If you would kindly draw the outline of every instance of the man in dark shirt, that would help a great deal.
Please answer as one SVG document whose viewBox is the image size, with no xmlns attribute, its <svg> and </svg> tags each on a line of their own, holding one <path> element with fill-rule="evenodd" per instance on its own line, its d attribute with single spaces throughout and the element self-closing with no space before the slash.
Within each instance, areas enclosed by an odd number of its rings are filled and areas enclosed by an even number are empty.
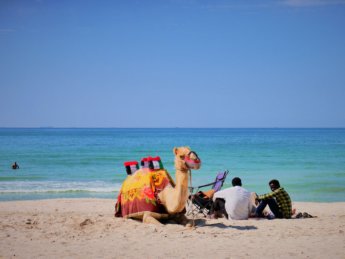
<svg viewBox="0 0 345 259">
<path fill-rule="evenodd" d="M 277 219 L 278 218 L 287 218 L 285 219 L 291 218 L 291 212 L 292 214 L 291 205 L 291 200 L 289 195 L 280 185 L 279 181 L 274 179 L 269 182 L 269 185 L 272 191 L 272 192 L 258 196 L 258 201 L 260 202 L 257 208 L 255 213 L 257 217 L 263 217 L 263 210 L 265 209 L 266 205 L 268 205 L 271 211 Z"/>
</svg>

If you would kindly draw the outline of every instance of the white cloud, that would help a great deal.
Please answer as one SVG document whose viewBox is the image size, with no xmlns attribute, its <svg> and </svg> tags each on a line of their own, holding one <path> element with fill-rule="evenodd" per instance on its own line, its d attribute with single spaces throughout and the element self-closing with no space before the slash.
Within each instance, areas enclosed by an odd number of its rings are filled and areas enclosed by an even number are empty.
<svg viewBox="0 0 345 259">
<path fill-rule="evenodd" d="M 266 8 L 283 6 L 294 7 L 309 7 L 318 6 L 341 5 L 345 5 L 345 0 L 281 0 L 277 1 L 273 0 L 261 1 L 251 1 L 247 2 L 243 1 L 231 1 L 225 2 L 224 1 L 218 2 L 219 1 L 211 2 L 203 7 L 211 9 L 241 9 Z"/>
<path fill-rule="evenodd" d="M 285 5 L 297 7 L 316 6 L 335 5 L 345 5 L 345 0 L 285 0 L 281 2 Z"/>
</svg>

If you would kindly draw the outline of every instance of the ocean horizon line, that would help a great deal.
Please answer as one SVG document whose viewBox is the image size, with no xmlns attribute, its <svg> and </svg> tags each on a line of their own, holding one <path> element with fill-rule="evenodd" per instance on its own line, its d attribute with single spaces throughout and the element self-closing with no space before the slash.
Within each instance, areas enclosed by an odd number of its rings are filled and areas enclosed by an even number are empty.
<svg viewBox="0 0 345 259">
<path fill-rule="evenodd" d="M 47 126 L 43 126 L 41 127 L 0 127 L 0 129 L 126 129 L 177 129 L 345 129 L 345 127 L 63 127 Z"/>
</svg>

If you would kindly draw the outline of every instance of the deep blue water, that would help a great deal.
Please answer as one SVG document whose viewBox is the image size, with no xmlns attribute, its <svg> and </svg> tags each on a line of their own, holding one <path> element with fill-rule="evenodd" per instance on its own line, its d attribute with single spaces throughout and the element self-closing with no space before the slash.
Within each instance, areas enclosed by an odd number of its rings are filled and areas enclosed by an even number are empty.
<svg viewBox="0 0 345 259">
<path fill-rule="evenodd" d="M 193 172 L 192 182 L 194 186 L 211 182 L 218 171 L 228 169 L 230 172 L 225 187 L 229 186 L 232 177 L 239 176 L 247 189 L 261 194 L 269 191 L 267 183 L 274 178 L 278 179 L 295 201 L 345 201 L 345 129 L 179 129 L 58 129 L 54 128 L 36 129 L 17 129 L 1 128 L 0 133 L 0 200 L 15 200 L 72 197 L 90 197 L 115 198 L 123 180 L 127 176 L 122 162 L 133 160 L 140 161 L 142 157 L 159 155 L 166 169 L 174 176 L 174 157 L 172 151 L 174 146 L 189 146 L 196 151 L 202 160 L 202 169 Z M 20 165 L 20 170 L 12 170 L 11 165 L 15 160 Z"/>
</svg>

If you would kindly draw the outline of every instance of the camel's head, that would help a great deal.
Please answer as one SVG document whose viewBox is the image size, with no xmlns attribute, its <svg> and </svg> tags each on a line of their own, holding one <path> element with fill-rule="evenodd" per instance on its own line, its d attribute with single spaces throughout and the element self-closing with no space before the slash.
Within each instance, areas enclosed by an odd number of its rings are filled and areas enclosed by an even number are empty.
<svg viewBox="0 0 345 259">
<path fill-rule="evenodd" d="M 188 170 L 189 169 L 199 169 L 201 165 L 201 161 L 198 156 L 194 151 L 191 151 L 189 147 L 180 147 L 176 148 L 176 146 L 173 150 L 173 151 L 175 155 L 175 165 L 176 169 Z"/>
</svg>

